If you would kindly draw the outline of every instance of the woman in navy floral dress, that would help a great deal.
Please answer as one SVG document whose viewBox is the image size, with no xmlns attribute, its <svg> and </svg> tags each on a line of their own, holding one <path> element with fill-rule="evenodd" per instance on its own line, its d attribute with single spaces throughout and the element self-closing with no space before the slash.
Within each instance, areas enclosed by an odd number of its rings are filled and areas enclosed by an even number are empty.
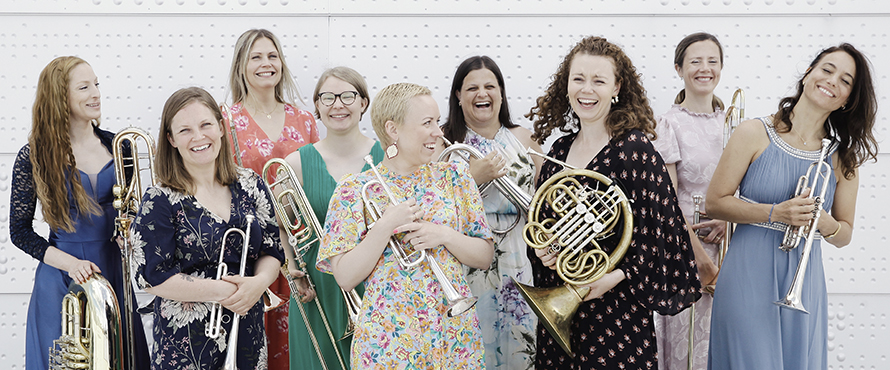
<svg viewBox="0 0 890 370">
<path fill-rule="evenodd" d="M 163 111 L 155 168 L 160 185 L 146 191 L 132 234 L 138 283 L 146 291 L 156 295 L 152 369 L 220 369 L 227 351 L 237 351 L 237 369 L 265 369 L 267 353 L 264 335 L 262 293 L 274 281 L 284 257 L 279 244 L 278 228 L 268 190 L 257 174 L 234 165 L 227 137 L 223 134 L 222 117 L 213 98 L 201 88 L 188 88 L 177 91 L 169 98 Z M 216 280 L 218 258 L 221 252 L 231 274 L 240 270 L 243 240 L 239 234 L 232 234 L 223 242 L 224 233 L 230 228 L 245 229 L 248 225 L 246 215 L 252 215 L 256 218 L 249 227 L 249 245 L 245 277 L 231 276 Z M 225 309 L 221 333 L 215 340 L 204 335 L 212 302 L 219 302 Z M 241 315 L 236 348 L 227 348 L 234 313 Z"/>
<path fill-rule="evenodd" d="M 652 318 L 653 311 L 663 314 L 675 314 L 699 298 L 700 285 L 687 229 L 665 166 L 649 140 L 654 134 L 654 118 L 638 75 L 629 59 L 619 47 L 599 37 L 588 37 L 579 42 L 563 61 L 545 95 L 540 97 L 528 116 L 534 123 L 534 139 L 542 143 L 555 128 L 568 133 L 551 145 L 550 156 L 574 166 L 596 171 L 619 182 L 630 200 L 635 223 L 629 249 L 614 270 L 595 282 L 585 285 L 591 289 L 572 320 L 571 346 L 575 354 L 574 358 L 566 354 L 540 322 L 538 326 L 536 369 L 657 369 L 656 344 Z M 555 271 L 556 253 L 528 248 L 536 287 L 552 287 L 564 284 Z M 538 186 L 562 169 L 559 165 L 547 160 L 541 168 Z M 616 244 L 608 239 L 599 243 L 608 254 Z"/>
</svg>

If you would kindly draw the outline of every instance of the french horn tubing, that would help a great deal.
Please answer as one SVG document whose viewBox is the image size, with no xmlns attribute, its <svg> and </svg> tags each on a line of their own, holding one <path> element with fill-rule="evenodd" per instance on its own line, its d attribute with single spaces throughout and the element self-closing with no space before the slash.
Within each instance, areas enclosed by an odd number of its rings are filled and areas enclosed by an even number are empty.
<svg viewBox="0 0 890 370">
<path fill-rule="evenodd" d="M 595 281 L 611 271 L 623 258 L 632 239 L 633 217 L 628 200 L 618 183 L 595 171 L 577 168 L 550 157 L 534 151 L 529 148 L 527 152 L 562 165 L 564 169 L 551 177 L 540 186 L 533 196 L 528 213 L 528 221 L 525 226 L 523 236 L 527 244 L 533 249 L 548 249 L 553 253 L 557 253 L 556 272 L 565 283 L 562 287 L 546 288 L 533 287 L 514 281 L 519 291 L 563 350 L 573 358 L 574 354 L 571 348 L 571 320 L 590 288 L 581 286 Z M 614 241 L 614 236 L 619 239 L 609 255 L 600 243 Z M 558 218 L 545 218 L 545 209 L 549 209 Z"/>
</svg>

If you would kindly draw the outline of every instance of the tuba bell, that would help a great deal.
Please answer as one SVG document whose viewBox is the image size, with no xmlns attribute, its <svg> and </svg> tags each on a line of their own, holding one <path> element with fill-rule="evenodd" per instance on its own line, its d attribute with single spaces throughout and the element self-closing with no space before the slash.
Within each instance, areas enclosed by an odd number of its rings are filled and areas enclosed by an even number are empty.
<svg viewBox="0 0 890 370">
<path fill-rule="evenodd" d="M 565 168 L 551 177 L 539 187 L 532 199 L 523 236 L 527 244 L 534 249 L 550 248 L 550 252 L 557 253 L 556 272 L 565 283 L 562 287 L 546 288 L 533 287 L 520 283 L 514 279 L 514 283 L 529 305 L 565 352 L 574 358 L 570 343 L 571 333 L 571 320 L 590 288 L 580 286 L 596 281 L 609 272 L 621 261 L 631 242 L 633 226 L 633 218 L 628 199 L 618 183 L 595 171 L 577 168 L 528 148 L 528 154 L 537 155 L 561 165 Z M 605 252 L 600 243 L 611 242 L 617 236 L 618 240 L 610 255 Z M 544 209 L 550 209 L 559 219 L 543 218 Z"/>
<path fill-rule="evenodd" d="M 61 336 L 54 341 L 49 356 L 49 369 L 55 370 L 78 369 L 107 370 L 125 370 L 121 325 L 121 315 L 115 293 L 109 282 L 100 274 L 94 273 L 82 284 L 71 282 L 69 289 L 62 302 Z"/>
</svg>

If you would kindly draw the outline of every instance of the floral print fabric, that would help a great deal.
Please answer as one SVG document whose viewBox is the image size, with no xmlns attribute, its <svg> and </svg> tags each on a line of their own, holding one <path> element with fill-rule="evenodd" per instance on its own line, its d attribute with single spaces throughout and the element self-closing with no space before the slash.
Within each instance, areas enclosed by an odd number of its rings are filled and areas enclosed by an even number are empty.
<svg viewBox="0 0 890 370">
<path fill-rule="evenodd" d="M 675 314 L 686 308 L 700 297 L 700 285 L 688 233 L 668 174 L 662 160 L 644 134 L 634 129 L 621 137 L 614 137 L 585 167 L 619 182 L 630 200 L 634 221 L 632 240 L 626 254 L 616 267 L 624 272 L 625 279 L 601 297 L 581 303 L 571 323 L 571 346 L 575 354 L 574 359 L 565 353 L 542 324 L 538 325 L 536 369 L 657 369 L 656 341 L 652 320 L 653 311 L 662 314 Z M 565 284 L 556 272 L 544 266 L 530 246 L 527 251 L 534 273 L 535 287 L 553 287 Z M 572 144 L 578 134 L 570 134 L 555 140 L 549 155 L 560 161 L 565 161 Z M 538 182 L 539 186 L 562 169 L 560 165 L 545 160 Z M 617 234 L 599 242 L 605 252 L 610 253 L 617 244 Z"/>
<path fill-rule="evenodd" d="M 365 293 L 353 340 L 351 361 L 353 369 L 483 369 L 483 345 L 475 308 L 453 318 L 447 317 L 444 294 L 427 262 L 406 270 L 399 264 L 390 248 L 386 248 L 373 271 L 365 280 Z M 377 168 L 399 202 L 412 197 L 422 207 L 424 220 L 447 226 L 471 237 L 492 238 L 482 207 L 481 199 L 469 173 L 467 165 L 459 162 L 438 162 L 422 166 L 411 175 L 403 176 L 393 173 L 382 164 Z M 368 225 L 360 192 L 363 185 L 376 178 L 371 170 L 344 177 L 334 192 L 326 218 L 324 239 L 316 267 L 321 271 L 331 273 L 330 257 L 350 251 L 358 245 L 367 231 Z M 470 290 L 463 276 L 462 265 L 444 246 L 426 250 L 438 262 L 448 279 L 462 296 L 471 296 Z M 380 186 L 370 186 L 371 199 L 384 209 L 391 204 Z"/>
<path fill-rule="evenodd" d="M 138 285 L 143 289 L 158 285 L 177 274 L 183 274 L 198 278 L 216 279 L 219 253 L 224 253 L 224 260 L 230 273 L 237 273 L 241 265 L 241 248 L 243 241 L 237 233 L 230 234 L 223 250 L 223 235 L 230 228 L 246 229 L 245 215 L 251 214 L 256 216 L 249 233 L 250 243 L 245 276 L 254 276 L 254 263 L 263 255 L 269 255 L 283 261 L 284 255 L 279 243 L 279 232 L 268 189 L 257 175 L 246 169 L 239 169 L 238 180 L 229 186 L 232 196 L 230 219 L 226 221 L 206 209 L 192 196 L 183 194 L 162 186 L 149 188 L 145 194 L 131 233 L 134 249 L 133 267 Z M 221 336 L 213 340 L 205 336 L 205 328 L 209 320 L 210 302 L 182 302 L 156 297 L 154 309 L 155 316 L 153 334 L 155 344 L 152 356 L 152 369 L 219 369 L 223 365 L 233 313 L 225 309 Z M 259 300 L 240 322 L 237 350 L 237 368 L 242 369 L 266 369 L 267 359 L 263 321 L 263 304 Z"/>
<path fill-rule="evenodd" d="M 288 155 L 307 143 L 316 143 L 319 139 L 319 134 L 313 115 L 307 111 L 297 109 L 289 104 L 285 104 L 285 123 L 279 137 L 270 138 L 254 120 L 240 102 L 231 107 L 232 118 L 238 138 L 238 143 L 243 167 L 251 169 L 259 174 L 268 159 L 275 158 L 284 158 Z"/>
</svg>

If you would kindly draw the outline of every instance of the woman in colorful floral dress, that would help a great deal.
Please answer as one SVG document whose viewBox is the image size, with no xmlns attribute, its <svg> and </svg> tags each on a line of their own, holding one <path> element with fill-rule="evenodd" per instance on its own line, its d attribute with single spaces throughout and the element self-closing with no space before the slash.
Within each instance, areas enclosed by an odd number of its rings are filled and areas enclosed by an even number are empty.
<svg viewBox="0 0 890 370">
<path fill-rule="evenodd" d="M 473 293 L 481 299 L 477 304 L 486 351 L 486 368 L 518 370 L 532 367 L 534 356 L 534 336 L 537 319 L 514 285 L 513 280 L 532 286 L 531 265 L 525 254 L 526 244 L 522 238 L 525 210 L 519 210 L 492 185 L 482 195 L 488 221 L 494 230 L 510 230 L 505 232 L 495 232 L 495 257 L 489 269 L 467 268 L 467 279 Z M 512 122 L 506 97 L 503 76 L 497 64 L 488 56 L 476 56 L 467 59 L 458 66 L 453 80 L 448 119 L 442 127 L 445 137 L 452 142 L 462 142 L 475 148 L 487 157 L 470 161 L 470 170 L 478 185 L 504 175 L 528 194 L 532 193 L 536 171 L 540 166 L 541 157 L 526 155 L 526 147 L 542 152 L 539 144 L 532 140 L 530 131 Z"/>
<path fill-rule="evenodd" d="M 267 349 L 264 335 L 262 294 L 278 275 L 284 256 L 279 244 L 279 232 L 268 189 L 257 174 L 235 165 L 223 127 L 222 116 L 213 98 L 201 88 L 187 88 L 175 92 L 164 105 L 155 163 L 158 185 L 147 190 L 132 229 L 137 282 L 146 292 L 156 295 L 152 369 L 220 369 L 227 352 L 236 351 L 237 369 L 265 369 L 267 365 Z M 216 279 L 220 253 L 230 273 L 237 273 L 242 265 L 241 258 L 244 242 L 240 235 L 232 234 L 224 240 L 224 235 L 229 228 L 248 229 L 249 244 L 244 276 L 226 276 Z M 210 321 L 209 313 L 214 301 L 224 308 L 220 335 L 210 339 L 205 333 Z M 230 349 L 229 344 L 234 314 L 241 315 L 237 343 Z M 249 223 L 248 215 L 256 217 Z"/>
<path fill-rule="evenodd" d="M 325 236 L 317 264 L 319 270 L 333 274 L 342 288 L 348 290 L 364 282 L 366 289 L 352 344 L 351 366 L 356 369 L 479 369 L 484 367 L 482 338 L 475 308 L 450 318 L 440 283 L 452 285 L 462 296 L 471 296 L 470 290 L 463 275 L 463 265 L 483 269 L 492 264 L 493 244 L 478 191 L 473 183 L 466 164 L 459 162 L 430 162 L 442 135 L 437 123 L 439 116 L 438 108 L 428 89 L 414 84 L 402 83 L 386 87 L 376 96 L 371 108 L 372 122 L 378 137 L 386 149 L 386 156 L 378 167 L 379 174 L 391 190 L 398 204 L 393 204 L 380 185 L 368 186 L 368 197 L 386 211 L 377 221 L 367 219 L 361 193 L 363 185 L 377 178 L 372 170 L 348 176 L 341 180 L 331 200 L 325 224 Z M 399 239 L 408 253 L 423 250 L 441 266 L 446 281 L 438 282 L 428 261 L 411 268 L 402 267 L 387 244 L 394 237 Z"/>
<path fill-rule="evenodd" d="M 251 29 L 241 35 L 236 44 L 230 72 L 230 88 L 234 104 L 230 109 L 240 151 L 237 155 L 244 167 L 260 173 L 267 160 L 274 158 L 284 158 L 305 144 L 317 142 L 320 138 L 315 121 L 310 112 L 298 109 L 294 104 L 298 99 L 298 91 L 282 53 L 281 44 L 273 33 L 264 29 Z M 291 292 L 286 279 L 281 275 L 269 289 L 283 300 L 282 305 L 267 312 L 265 318 L 269 348 L 269 367 L 282 370 L 289 366 L 288 335 L 288 309 Z M 303 279 L 297 279 L 304 301 L 310 300 L 313 296 Z"/>
</svg>

